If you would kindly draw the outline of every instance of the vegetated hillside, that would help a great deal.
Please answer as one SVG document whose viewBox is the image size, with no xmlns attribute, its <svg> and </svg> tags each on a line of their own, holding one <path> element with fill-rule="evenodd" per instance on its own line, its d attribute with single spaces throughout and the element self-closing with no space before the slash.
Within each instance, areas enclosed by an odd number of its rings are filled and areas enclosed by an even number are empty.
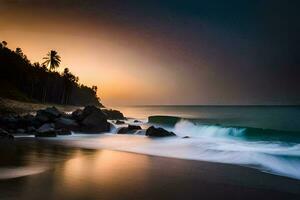
<svg viewBox="0 0 300 200">
<path fill-rule="evenodd" d="M 63 73 L 59 73 L 55 71 L 55 68 L 59 67 L 60 62 L 60 58 L 55 51 L 51 50 L 45 59 L 46 60 L 43 64 L 30 62 L 20 48 L 18 48 L 14 51 L 6 47 L 7 43 L 4 41 L 0 43 L 0 67 L 1 71 L 0 76 L 0 97 L 2 97 L 25 101 L 32 101 L 46 103 L 64 104 L 73 105 L 93 105 L 102 106 L 97 95 L 97 86 L 90 87 L 80 84 L 79 79 L 70 72 L 68 68 L 65 68 Z"/>
</svg>

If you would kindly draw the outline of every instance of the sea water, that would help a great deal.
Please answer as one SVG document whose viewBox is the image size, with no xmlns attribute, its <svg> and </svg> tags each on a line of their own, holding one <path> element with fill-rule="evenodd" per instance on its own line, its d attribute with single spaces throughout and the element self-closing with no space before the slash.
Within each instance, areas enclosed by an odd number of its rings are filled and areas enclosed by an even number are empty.
<svg viewBox="0 0 300 200">
<path fill-rule="evenodd" d="M 155 139 L 144 136 L 145 131 L 139 131 L 135 134 L 131 135 L 121 135 L 115 134 L 120 126 L 115 125 L 111 133 L 95 135 L 78 134 L 56 139 L 68 145 L 73 145 L 88 148 L 103 148 L 177 158 L 207 161 L 242 165 L 258 169 L 265 172 L 293 178 L 300 179 L 300 107 L 286 106 L 136 106 L 134 107 L 116 107 L 129 118 L 126 122 L 134 124 L 134 119 L 140 119 L 138 124 L 146 128 L 152 125 L 164 128 L 175 133 L 177 137 L 160 138 Z M 163 116 L 152 122 L 148 120 L 148 116 Z M 171 117 L 177 117 L 175 121 L 170 122 L 169 118 L 175 119 Z M 189 136 L 184 140 L 183 136 Z"/>
</svg>

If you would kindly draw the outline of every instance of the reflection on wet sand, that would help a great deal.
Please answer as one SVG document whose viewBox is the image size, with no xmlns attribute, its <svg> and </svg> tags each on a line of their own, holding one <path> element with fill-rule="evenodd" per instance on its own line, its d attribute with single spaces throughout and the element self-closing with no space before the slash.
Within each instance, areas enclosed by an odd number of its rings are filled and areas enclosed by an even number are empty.
<svg viewBox="0 0 300 200">
<path fill-rule="evenodd" d="M 81 192 L 86 190 L 91 187 L 93 188 L 96 184 L 100 189 L 102 185 L 103 187 L 112 189 L 117 188 L 123 188 L 127 191 L 131 184 L 137 184 L 132 182 L 136 181 L 137 176 L 138 177 L 138 181 L 142 184 L 147 181 L 147 170 L 143 170 L 148 164 L 148 157 L 146 156 L 142 157 L 142 159 L 136 159 L 134 154 L 127 156 L 112 151 L 102 150 L 94 153 L 95 154 L 82 156 L 81 151 L 77 152 L 75 156 L 64 164 L 55 176 L 58 178 L 58 182 L 61 182 L 65 188 L 71 192 L 80 194 Z"/>
<path fill-rule="evenodd" d="M 0 159 L 0 170 L 6 168 L 11 169 L 24 167 L 30 171 L 40 166 L 47 166 L 47 170 L 41 173 L 14 178 L 0 180 L 0 199 L 21 200 L 84 199 L 126 200 L 139 199 L 203 199 L 287 199 L 299 197 L 300 182 L 298 181 L 266 174 L 251 169 L 234 166 L 194 161 L 189 161 L 151 156 L 107 150 L 92 150 L 73 148 L 55 144 L 53 141 L 35 141 L 15 143 L 10 150 L 4 150 L 0 147 L 1 152 Z M 260 183 L 256 180 L 265 180 Z"/>
</svg>

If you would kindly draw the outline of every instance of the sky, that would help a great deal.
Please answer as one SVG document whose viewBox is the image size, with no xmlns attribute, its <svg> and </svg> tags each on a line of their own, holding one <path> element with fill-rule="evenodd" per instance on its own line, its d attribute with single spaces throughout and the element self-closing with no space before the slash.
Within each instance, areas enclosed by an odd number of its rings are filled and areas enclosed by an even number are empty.
<svg viewBox="0 0 300 200">
<path fill-rule="evenodd" d="M 80 82 L 89 86 L 98 85 L 98 94 L 105 105 L 139 105 L 178 104 L 228 105 L 263 104 L 300 104 L 300 17 L 299 13 L 300 1 L 294 0 L 219 0 L 195 1 L 163 0 L 159 1 L 127 0 L 121 1 L 103 0 L 0 0 L 0 40 L 7 40 L 9 48 L 21 47 L 23 51 L 32 62 L 41 61 L 49 50 L 55 49 L 62 56 L 61 70 L 67 67 L 80 78 Z"/>
</svg>

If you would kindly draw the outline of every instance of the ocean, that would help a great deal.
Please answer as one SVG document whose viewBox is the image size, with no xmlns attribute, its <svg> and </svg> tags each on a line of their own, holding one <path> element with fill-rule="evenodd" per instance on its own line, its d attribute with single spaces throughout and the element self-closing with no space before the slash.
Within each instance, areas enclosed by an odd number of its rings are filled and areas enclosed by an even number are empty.
<svg viewBox="0 0 300 200">
<path fill-rule="evenodd" d="M 130 107 L 115 107 L 124 113 L 127 117 L 141 120 L 143 125 L 151 126 L 149 125 L 161 126 L 173 132 L 180 137 L 154 140 L 140 143 L 141 142 L 127 144 L 122 147 L 122 144 L 110 145 L 116 148 L 116 145 L 121 145 L 117 149 L 141 153 L 186 159 L 201 160 L 242 165 L 258 169 L 265 172 L 300 179 L 300 107 L 296 106 L 132 106 Z M 149 122 L 147 120 L 149 116 L 164 116 Z M 188 135 L 191 138 L 185 139 L 181 138 Z M 175 122 L 172 117 L 177 117 Z"/>
<path fill-rule="evenodd" d="M 164 128 L 175 133 L 178 137 L 158 138 L 156 139 L 145 137 L 145 131 L 138 131 L 134 134 L 122 135 L 116 133 L 119 128 L 127 125 L 115 125 L 110 133 L 100 134 L 80 134 L 76 133 L 71 136 L 61 136 L 56 138 L 46 139 L 48 140 L 55 141 L 65 145 L 70 146 L 92 149 L 102 149 L 117 150 L 144 154 L 183 159 L 207 161 L 219 163 L 225 163 L 244 166 L 257 169 L 264 172 L 292 178 L 295 179 L 300 179 L 300 107 L 292 106 L 133 106 L 129 107 L 113 107 L 123 112 L 127 118 L 127 123 L 141 126 L 145 129 L 152 125 Z M 137 118 L 140 122 L 133 122 Z M 147 118 L 152 116 L 150 122 Z"/>
</svg>

